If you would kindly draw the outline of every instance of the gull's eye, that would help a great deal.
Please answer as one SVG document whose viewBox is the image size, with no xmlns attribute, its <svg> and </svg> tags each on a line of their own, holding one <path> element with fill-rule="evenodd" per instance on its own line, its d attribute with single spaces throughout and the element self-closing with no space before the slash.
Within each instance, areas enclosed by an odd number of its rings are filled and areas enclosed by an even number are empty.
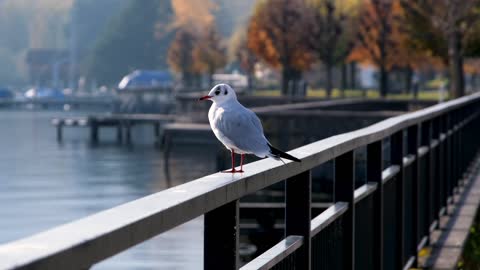
<svg viewBox="0 0 480 270">
<path fill-rule="evenodd" d="M 220 94 L 220 90 L 216 90 L 215 93 L 215 95 L 219 95 Z"/>
</svg>

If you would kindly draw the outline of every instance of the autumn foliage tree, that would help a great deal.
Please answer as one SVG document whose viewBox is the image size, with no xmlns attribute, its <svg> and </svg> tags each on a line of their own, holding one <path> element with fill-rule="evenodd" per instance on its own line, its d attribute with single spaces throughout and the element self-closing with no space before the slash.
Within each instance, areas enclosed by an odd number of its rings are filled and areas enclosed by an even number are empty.
<svg viewBox="0 0 480 270">
<path fill-rule="evenodd" d="M 171 0 L 171 4 L 175 14 L 175 18 L 172 25 L 176 28 L 192 29 L 195 31 L 199 31 L 206 28 L 213 24 L 215 19 L 213 13 L 213 11 L 217 8 L 214 2 L 210 0 Z M 164 1 L 166 0 L 159 0 Z"/>
<path fill-rule="evenodd" d="M 396 19 L 400 7 L 398 2 L 394 0 L 367 0 L 360 18 L 357 45 L 350 58 L 354 60 L 362 61 L 366 60 L 379 68 L 379 91 L 382 96 L 386 96 L 388 89 L 388 80 L 389 71 L 395 63 L 399 60 L 398 56 L 399 46 L 398 39 L 399 31 Z"/>
<path fill-rule="evenodd" d="M 309 52 L 307 45 L 307 36 L 305 15 L 307 8 L 303 0 L 264 0 L 259 3 L 250 20 L 248 28 L 248 46 L 257 56 L 260 59 L 281 72 L 282 80 L 281 84 L 282 94 L 287 94 L 289 89 L 289 84 L 296 85 L 301 78 L 303 71 L 309 68 L 313 60 L 312 56 Z"/>
<path fill-rule="evenodd" d="M 176 34 L 176 35 L 169 48 L 167 57 L 168 63 L 171 69 L 175 72 L 181 75 L 183 82 L 186 87 L 191 87 L 198 86 L 199 78 L 200 75 L 198 71 L 195 66 L 193 55 L 193 51 L 198 40 L 196 36 L 192 32 L 185 29 L 179 29 Z"/>
<path fill-rule="evenodd" d="M 201 73 L 206 73 L 208 76 L 210 86 L 213 86 L 213 75 L 217 69 L 218 69 L 226 65 L 226 49 L 220 37 L 214 27 L 210 26 L 208 29 L 201 33 L 195 44 L 192 54 L 194 65 L 195 70 Z"/>
<path fill-rule="evenodd" d="M 217 69 L 223 67 L 226 63 L 226 55 L 222 40 L 215 28 L 215 21 L 212 13 L 216 7 L 212 1 L 184 0 L 172 0 L 172 6 L 175 13 L 175 19 L 171 27 L 177 30 L 176 36 L 170 47 L 168 55 L 168 62 L 172 70 L 181 75 L 186 87 L 198 87 L 200 83 L 201 75 L 206 73 L 209 78 L 209 83 L 212 84 L 212 76 Z"/>
</svg>

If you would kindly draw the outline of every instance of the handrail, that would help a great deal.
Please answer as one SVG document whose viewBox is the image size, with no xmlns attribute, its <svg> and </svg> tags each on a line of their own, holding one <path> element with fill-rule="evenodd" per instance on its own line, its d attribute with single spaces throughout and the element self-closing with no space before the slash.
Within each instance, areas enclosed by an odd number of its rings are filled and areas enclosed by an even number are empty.
<svg viewBox="0 0 480 270">
<path fill-rule="evenodd" d="M 411 154 L 406 155 L 403 159 L 403 166 L 406 167 L 407 167 L 415 161 L 416 159 L 415 155 Z"/>
<path fill-rule="evenodd" d="M 131 202 L 55 228 L 45 232 L 0 246 L 0 269 L 20 268 L 26 266 L 43 268 L 68 269 L 73 265 L 79 268 L 86 268 L 150 238 L 236 200 L 244 196 L 286 179 L 308 171 L 325 162 L 336 158 L 359 147 L 379 141 L 397 132 L 429 120 L 463 106 L 480 101 L 480 94 L 477 93 L 411 113 L 387 119 L 371 126 L 344 134 L 334 136 L 290 151 L 291 154 L 301 159 L 301 163 L 287 162 L 283 164 L 270 158 L 245 165 L 245 173 L 232 175 L 220 173 L 213 174 L 179 186 L 153 194 Z M 384 171 L 384 176 L 401 169 L 394 166 L 392 171 Z"/>
<path fill-rule="evenodd" d="M 400 172 L 400 166 L 396 165 L 391 165 L 382 172 L 382 181 L 384 184 L 390 180 Z"/>
<path fill-rule="evenodd" d="M 326 210 L 316 217 L 311 221 L 311 236 L 313 237 L 330 224 L 336 219 L 348 210 L 348 203 L 344 202 L 337 202 L 337 203 L 331 206 Z"/>
<path fill-rule="evenodd" d="M 358 188 L 354 191 L 354 203 L 358 203 L 359 202 L 363 199 L 365 198 L 372 193 L 377 189 L 377 183 L 373 183 L 369 182 L 370 183 L 365 184 Z"/>
<path fill-rule="evenodd" d="M 303 237 L 301 236 L 291 235 L 293 236 L 289 236 L 276 245 L 265 252 L 244 266 L 239 269 L 242 270 L 266 270 L 270 269 L 279 262 L 281 261 L 298 249 L 302 246 L 303 242 Z"/>
</svg>

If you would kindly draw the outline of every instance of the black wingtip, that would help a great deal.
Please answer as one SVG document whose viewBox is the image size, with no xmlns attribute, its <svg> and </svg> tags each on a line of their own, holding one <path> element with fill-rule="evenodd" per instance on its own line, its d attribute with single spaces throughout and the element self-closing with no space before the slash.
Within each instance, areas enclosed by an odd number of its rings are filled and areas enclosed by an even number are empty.
<svg viewBox="0 0 480 270">
<path fill-rule="evenodd" d="M 282 158 L 296 162 L 301 162 L 301 160 L 293 156 L 278 149 L 269 144 L 268 145 L 272 154 L 281 158 Z"/>
</svg>

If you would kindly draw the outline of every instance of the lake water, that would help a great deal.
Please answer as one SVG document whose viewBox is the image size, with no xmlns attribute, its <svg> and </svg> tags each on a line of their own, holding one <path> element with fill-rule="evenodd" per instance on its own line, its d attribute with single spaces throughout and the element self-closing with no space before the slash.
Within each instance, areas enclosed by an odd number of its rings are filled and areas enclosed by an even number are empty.
<svg viewBox="0 0 480 270">
<path fill-rule="evenodd" d="M 133 131 L 133 146 L 119 146 L 115 140 L 115 130 L 102 129 L 100 135 L 100 143 L 93 147 L 89 142 L 88 129 L 76 128 L 65 128 L 63 144 L 56 143 L 55 128 L 50 125 L 51 118 L 68 114 L 81 115 L 81 113 L 74 113 L 43 111 L 16 111 L 0 110 L 0 244 L 22 238 L 156 192 L 168 187 L 164 172 L 163 153 L 153 147 L 154 139 L 151 127 L 135 127 Z M 198 218 L 114 257 L 98 264 L 92 269 L 200 269 L 202 264 L 203 230 L 203 218 Z M 215 152 L 199 148 L 187 149 L 174 149 L 170 163 L 172 185 L 177 185 L 216 171 Z"/>
</svg>

